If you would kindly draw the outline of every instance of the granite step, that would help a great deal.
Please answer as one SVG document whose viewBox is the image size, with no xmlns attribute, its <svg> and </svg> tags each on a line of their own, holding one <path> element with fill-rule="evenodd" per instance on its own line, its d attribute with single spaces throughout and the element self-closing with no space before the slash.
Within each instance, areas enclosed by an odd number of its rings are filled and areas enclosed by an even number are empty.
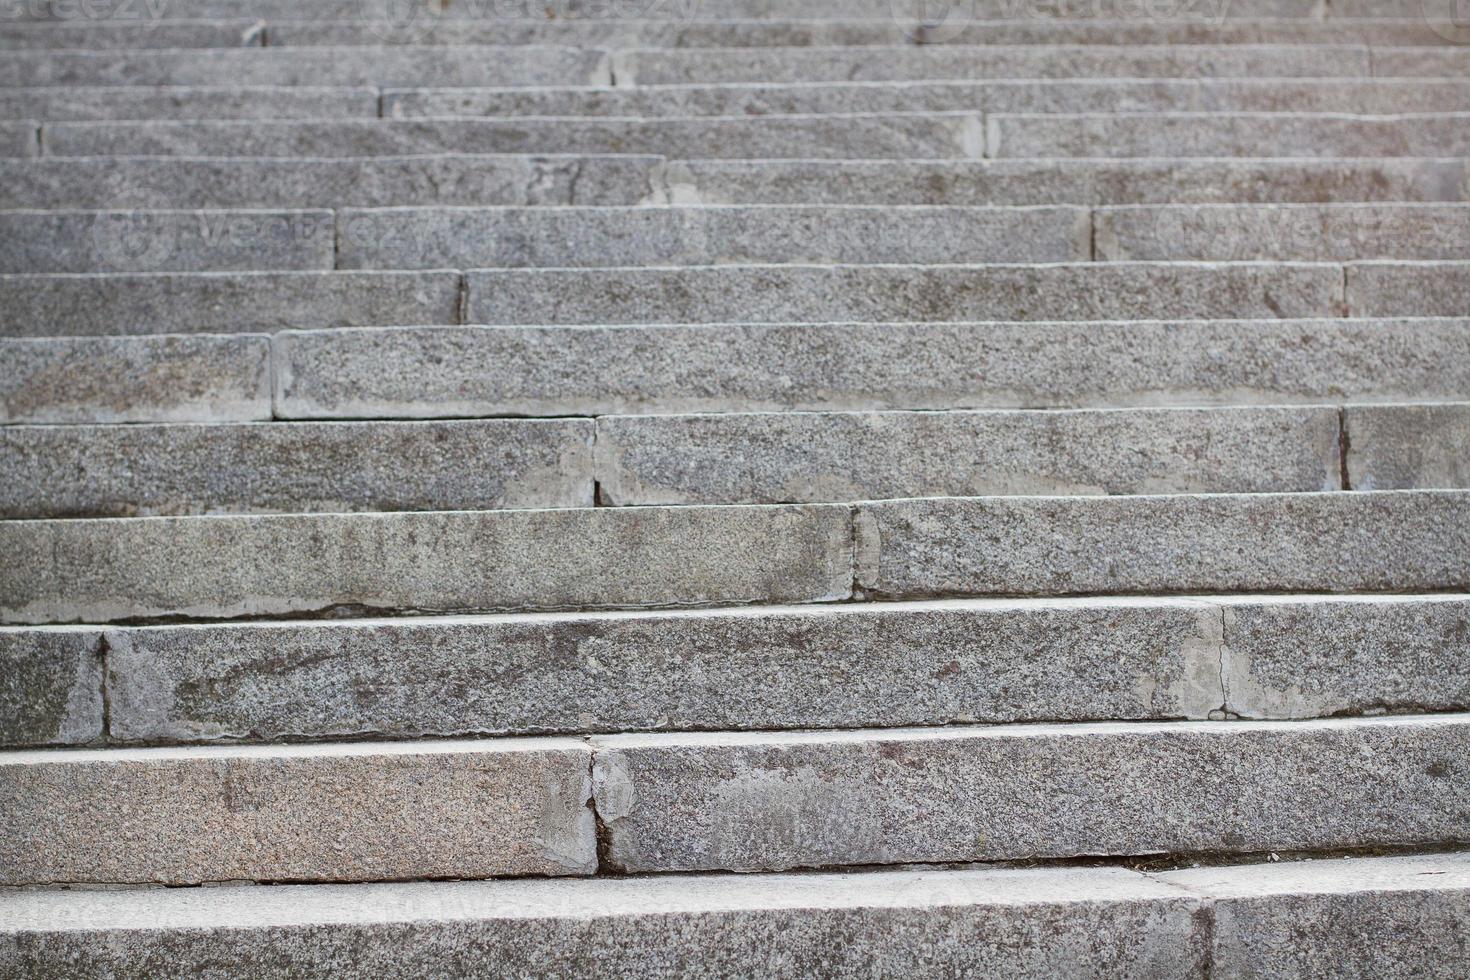
<svg viewBox="0 0 1470 980">
<path fill-rule="evenodd" d="M 63 86 L 0 88 L 0 119 L 33 118 L 47 121 L 192 118 L 201 119 L 257 118 L 265 120 L 299 118 L 329 119 L 378 117 L 379 90 L 367 87 L 287 86 L 185 87 L 95 87 L 67 85 Z M 1437 105 L 1429 108 L 1449 108 Z"/>
<path fill-rule="evenodd" d="M 1444 404 L 1360 406 L 1347 407 L 1343 416 L 1346 473 L 1351 487 L 1363 490 L 1391 490 L 1415 488 L 1470 488 L 1470 401 Z"/>
<path fill-rule="evenodd" d="M 0 33 L 0 51 L 50 50 L 63 49 L 122 50 L 204 48 L 262 47 L 265 36 L 265 23 L 258 20 L 152 20 L 140 18 L 130 23 L 115 20 L 81 19 L 26 23 L 18 21 L 8 9 L 4 29 Z"/>
</svg>

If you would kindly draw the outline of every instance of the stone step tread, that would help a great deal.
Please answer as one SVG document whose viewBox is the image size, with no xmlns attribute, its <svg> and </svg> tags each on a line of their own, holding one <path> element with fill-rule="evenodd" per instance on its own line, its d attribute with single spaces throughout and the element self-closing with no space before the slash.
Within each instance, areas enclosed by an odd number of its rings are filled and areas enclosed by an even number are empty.
<svg viewBox="0 0 1470 980">
<path fill-rule="evenodd" d="M 0 88 L 0 118 L 35 118 L 56 121 L 192 118 L 205 119 L 254 118 L 266 120 L 293 118 L 337 119 L 354 117 L 375 118 L 379 112 L 379 90 L 374 87 L 289 86 L 179 87 L 98 87 L 74 85 Z M 1450 103 L 1435 102 L 1434 107 L 1450 107 Z"/>
<path fill-rule="evenodd" d="M 1146 722 L 780 733 L 672 733 L 593 737 L 593 794 L 604 834 L 604 864 L 616 871 L 781 870 L 806 867 L 1210 852 L 1233 853 L 1433 844 L 1464 839 L 1469 828 L 1463 803 L 1470 716 L 1442 715 L 1276 722 Z M 1403 805 L 1383 807 L 1384 792 Z"/>
<path fill-rule="evenodd" d="M 8 15 L 0 35 L 0 51 L 15 52 L 42 49 L 122 49 L 130 51 L 142 49 L 261 47 L 264 42 L 264 23 L 259 20 L 187 20 L 151 21 L 140 18 L 131 23 L 114 20 L 94 20 L 84 19 L 29 23 L 19 22 Z M 1344 37 L 1351 37 L 1354 32 L 1349 26 Z"/>
<path fill-rule="evenodd" d="M 0 621 L 17 624 L 240 618 L 327 611 L 347 614 L 631 608 L 972 596 L 1294 591 L 1335 592 L 1443 591 L 1470 588 L 1470 494 L 1456 489 L 1382 492 L 1129 496 L 931 498 L 842 504 L 652 507 L 371 514 L 318 514 L 0 521 L 0 543 L 12 560 L 0 570 Z"/>
<path fill-rule="evenodd" d="M 285 886 L 199 890 L 33 891 L 0 896 L 7 931 L 28 941 L 1 946 L 0 967 L 24 975 L 56 970 L 195 974 L 211 968 L 228 975 L 287 975 L 326 973 L 351 978 L 403 974 L 585 975 L 595 969 L 623 976 L 715 977 L 730 972 L 792 978 L 858 973 L 877 964 L 904 976 L 943 977 L 955 972 L 1029 978 L 1137 975 L 1293 975 L 1307 959 L 1326 976 L 1364 969 L 1375 975 L 1455 976 L 1460 972 L 1470 873 L 1463 853 L 1253 864 L 1149 874 L 1117 868 L 882 870 L 844 874 L 717 875 L 441 883 Z M 1291 941 L 1266 944 L 1259 937 L 1280 935 Z"/>
<path fill-rule="evenodd" d="M 447 737 L 720 729 L 825 729 L 1057 721 L 1249 718 L 1277 719 L 1470 709 L 1470 669 L 1463 654 L 1470 595 L 1414 596 L 1193 596 L 1178 598 L 986 599 L 719 609 L 707 611 L 579 613 L 142 627 L 0 627 L 0 658 L 12 680 L 0 697 L 0 745 L 18 746 Z"/>
</svg>

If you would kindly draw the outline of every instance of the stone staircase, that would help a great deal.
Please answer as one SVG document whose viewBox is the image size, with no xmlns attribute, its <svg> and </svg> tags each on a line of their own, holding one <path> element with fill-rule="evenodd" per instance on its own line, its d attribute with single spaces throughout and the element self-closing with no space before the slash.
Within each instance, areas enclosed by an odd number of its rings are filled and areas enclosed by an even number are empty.
<svg viewBox="0 0 1470 980">
<path fill-rule="evenodd" d="M 921 24 L 889 0 L 105 0 L 26 0 L 0 22 L 0 963 L 0 977 L 1446 977 L 1470 976 L 1470 21 L 1420 0 L 1184 0 L 1171 4 L 965 0 Z"/>
</svg>

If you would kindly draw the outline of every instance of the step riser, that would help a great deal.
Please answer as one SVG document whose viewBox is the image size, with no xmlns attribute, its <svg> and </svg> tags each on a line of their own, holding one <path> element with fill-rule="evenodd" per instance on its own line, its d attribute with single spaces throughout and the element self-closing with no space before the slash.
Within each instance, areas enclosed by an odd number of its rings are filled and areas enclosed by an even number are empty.
<svg viewBox="0 0 1470 980">
<path fill-rule="evenodd" d="M 7 10 L 5 35 L 0 36 L 0 51 L 10 52 L 43 49 L 119 49 L 128 50 L 162 48 L 261 48 L 265 37 L 262 23 L 248 20 L 214 23 L 123 23 L 77 21 L 29 24 L 17 24 L 11 11 Z"/>
<path fill-rule="evenodd" d="M 0 118 L 35 118 L 53 121 L 196 118 L 201 119 L 313 119 L 372 118 L 378 116 L 379 98 L 376 88 L 259 87 L 255 88 L 90 88 L 77 86 L 33 88 L 0 88 Z M 1447 105 L 1433 105 L 1426 108 L 1453 108 Z"/>
<path fill-rule="evenodd" d="M 1352 487 L 1363 490 L 1396 490 L 1413 486 L 1470 487 L 1470 404 L 1409 407 L 1354 407 L 1343 415 L 1348 447 L 1346 465 Z"/>
</svg>

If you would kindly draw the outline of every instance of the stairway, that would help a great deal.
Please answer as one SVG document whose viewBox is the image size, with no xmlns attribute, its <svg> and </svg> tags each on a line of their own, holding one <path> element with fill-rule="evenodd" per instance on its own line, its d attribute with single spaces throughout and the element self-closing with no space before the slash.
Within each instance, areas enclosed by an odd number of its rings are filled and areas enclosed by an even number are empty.
<svg viewBox="0 0 1470 980">
<path fill-rule="evenodd" d="M 1417 0 L 1182 0 L 1174 4 L 965 0 L 920 24 L 889 0 L 105 0 L 33 0 L 0 26 L 0 977 L 1464 977 L 1470 974 L 1470 25 Z"/>
</svg>

